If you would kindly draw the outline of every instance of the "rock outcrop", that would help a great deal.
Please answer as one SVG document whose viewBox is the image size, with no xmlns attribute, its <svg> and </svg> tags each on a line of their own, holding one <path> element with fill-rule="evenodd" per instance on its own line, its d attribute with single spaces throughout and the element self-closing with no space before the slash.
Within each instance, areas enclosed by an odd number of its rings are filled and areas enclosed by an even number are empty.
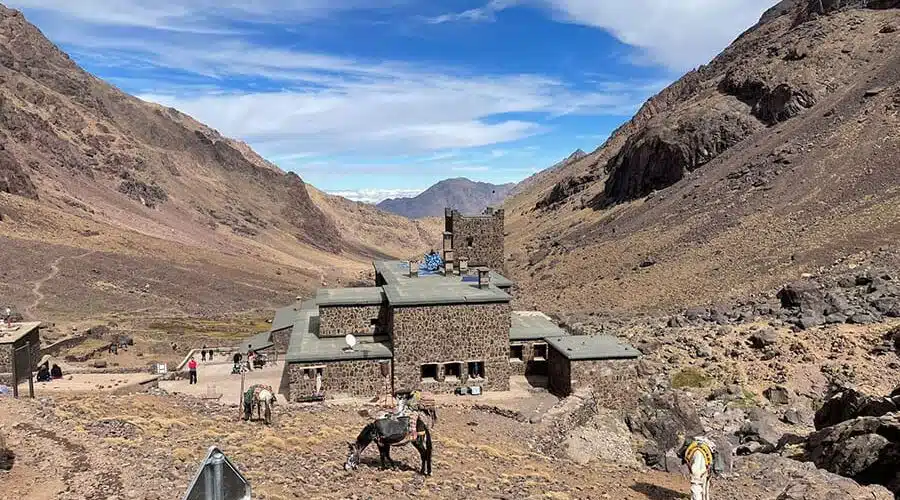
<svg viewBox="0 0 900 500">
<path fill-rule="evenodd" d="M 900 497 L 900 414 L 895 413 L 877 417 L 860 417 L 816 431 L 808 437 L 806 444 L 806 459 L 814 463 L 819 467 L 852 479 L 862 484 L 881 484 Z"/>
<path fill-rule="evenodd" d="M 900 412 L 900 386 L 891 395 L 884 397 L 869 396 L 853 388 L 845 388 L 828 399 L 820 409 L 816 411 L 814 419 L 815 429 L 819 430 L 861 417 L 879 417 L 891 413 Z"/>
</svg>

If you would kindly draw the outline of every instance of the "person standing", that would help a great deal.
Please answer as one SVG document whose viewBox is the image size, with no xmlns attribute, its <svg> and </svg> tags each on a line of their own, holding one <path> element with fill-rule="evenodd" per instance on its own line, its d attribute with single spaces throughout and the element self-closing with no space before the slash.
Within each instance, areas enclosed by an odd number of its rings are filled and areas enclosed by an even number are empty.
<svg viewBox="0 0 900 500">
<path fill-rule="evenodd" d="M 205 362 L 206 360 L 207 347 L 205 344 L 202 346 L 201 353 L 201 361 Z"/>
<path fill-rule="evenodd" d="M 253 363 L 256 357 L 256 353 L 255 352 L 252 348 L 252 344 L 250 344 L 247 349 L 248 353 L 247 354 L 247 361 L 248 371 L 252 371 L 253 369 Z"/>
<path fill-rule="evenodd" d="M 197 363 L 194 357 L 191 357 L 188 363 L 189 373 L 189 384 L 197 384 Z"/>
</svg>

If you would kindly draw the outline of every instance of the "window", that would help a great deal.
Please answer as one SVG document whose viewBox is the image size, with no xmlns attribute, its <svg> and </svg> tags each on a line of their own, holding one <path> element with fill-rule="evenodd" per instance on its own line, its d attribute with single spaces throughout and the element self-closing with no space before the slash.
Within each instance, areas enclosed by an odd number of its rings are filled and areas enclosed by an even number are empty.
<svg viewBox="0 0 900 500">
<path fill-rule="evenodd" d="M 510 348 L 510 357 L 509 355 L 511 361 L 523 361 L 523 345 L 511 345 Z"/>
<path fill-rule="evenodd" d="M 322 376 L 323 374 L 323 368 L 316 368 L 316 376 Z"/>
<path fill-rule="evenodd" d="M 449 363 L 444 365 L 444 374 L 445 380 L 459 380 L 461 377 L 462 369 L 462 365 L 459 363 Z"/>
<path fill-rule="evenodd" d="M 474 244 L 474 238 L 472 237 L 467 237 L 466 239 L 466 243 L 468 248 L 473 248 Z"/>
<path fill-rule="evenodd" d="M 313 378 L 313 373 L 314 373 L 312 369 L 304 369 L 303 372 L 303 379 L 309 379 Z"/>
<path fill-rule="evenodd" d="M 484 363 L 480 361 L 473 361 L 468 363 L 468 377 L 471 379 L 479 379 L 484 378 Z"/>
<path fill-rule="evenodd" d="M 438 368 L 438 364 L 422 364 L 421 367 L 421 377 L 422 381 L 428 382 L 432 382 L 437 380 Z"/>
<path fill-rule="evenodd" d="M 533 349 L 534 347 L 534 357 L 533 355 L 534 360 L 540 360 L 542 361 L 547 359 L 547 344 L 534 344 Z"/>
</svg>

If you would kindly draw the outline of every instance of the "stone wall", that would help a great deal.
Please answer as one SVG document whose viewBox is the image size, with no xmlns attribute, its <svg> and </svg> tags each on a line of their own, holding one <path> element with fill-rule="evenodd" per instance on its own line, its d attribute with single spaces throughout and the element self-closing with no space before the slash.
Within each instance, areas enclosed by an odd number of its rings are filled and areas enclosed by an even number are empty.
<svg viewBox="0 0 900 500">
<path fill-rule="evenodd" d="M 601 407 L 612 409 L 631 409 L 636 403 L 639 396 L 636 360 L 587 360 L 583 361 L 571 361 L 571 384 L 573 388 L 592 387 L 596 399 Z"/>
<path fill-rule="evenodd" d="M 380 305 L 367 305 L 363 306 L 319 306 L 319 337 L 342 337 L 347 334 L 366 335 L 381 334 L 385 332 L 387 307 Z M 378 323 L 375 332 L 371 330 L 371 322 L 374 318 Z"/>
<path fill-rule="evenodd" d="M 637 360 L 568 360 L 554 349 L 549 349 L 548 369 L 549 387 L 551 392 L 560 397 L 566 397 L 579 388 L 591 387 L 600 406 L 612 409 L 630 409 L 636 403 L 640 393 L 637 374 Z"/>
<path fill-rule="evenodd" d="M 516 341 L 510 342 L 510 353 L 509 361 L 511 374 L 516 375 L 547 375 L 547 351 L 549 348 L 545 341 Z M 544 358 L 536 361 L 534 358 L 535 344 L 544 346 Z M 513 358 L 512 349 L 515 346 L 521 346 L 522 350 L 522 362 Z"/>
<path fill-rule="evenodd" d="M 40 339 L 39 330 L 34 328 L 31 332 L 17 340 L 14 344 L 4 344 L 0 345 L 0 373 L 12 372 L 12 358 L 14 349 L 23 346 L 26 342 L 30 342 L 31 358 L 31 371 L 36 371 L 39 362 L 41 358 Z"/>
<path fill-rule="evenodd" d="M 4 373 L 11 372 L 12 360 L 12 344 L 2 344 L 0 347 L 0 373 Z"/>
<path fill-rule="evenodd" d="M 571 370 L 570 361 L 552 346 L 548 348 L 548 385 L 550 392 L 559 397 L 566 397 L 573 392 L 571 381 Z"/>
<path fill-rule="evenodd" d="M 453 211 L 451 221 L 453 237 L 454 258 L 467 257 L 469 267 L 485 266 L 500 271 L 504 270 L 504 210 L 497 210 L 490 216 L 481 216 L 469 217 L 461 215 L 458 211 Z"/>
<path fill-rule="evenodd" d="M 394 385 L 396 390 L 423 390 L 440 393 L 452 392 L 456 388 L 462 386 L 481 386 L 484 390 L 503 391 L 509 389 L 509 335 L 511 310 L 509 303 L 497 303 L 404 307 L 394 307 L 392 317 L 394 361 Z M 423 382 L 421 368 L 422 364 L 437 364 L 437 378 Z M 469 378 L 469 362 L 483 363 L 482 378 Z M 447 364 L 461 364 L 460 377 L 454 380 L 447 378 Z"/>
<path fill-rule="evenodd" d="M 339 395 L 346 395 L 369 398 L 378 395 L 386 394 L 394 392 L 390 386 L 391 374 L 391 364 L 389 360 L 354 360 L 348 361 L 302 364 L 293 363 L 288 365 L 289 377 L 289 397 L 291 401 L 298 401 L 301 397 L 315 396 L 316 378 L 316 370 L 322 369 L 322 393 L 327 397 Z M 381 375 L 381 361 L 386 361 L 389 369 L 387 379 Z"/>
<path fill-rule="evenodd" d="M 272 332 L 270 340 L 276 345 L 274 347 L 277 353 L 286 353 L 289 347 L 291 333 L 293 328 L 289 326 L 289 328 L 280 329 Z"/>
</svg>

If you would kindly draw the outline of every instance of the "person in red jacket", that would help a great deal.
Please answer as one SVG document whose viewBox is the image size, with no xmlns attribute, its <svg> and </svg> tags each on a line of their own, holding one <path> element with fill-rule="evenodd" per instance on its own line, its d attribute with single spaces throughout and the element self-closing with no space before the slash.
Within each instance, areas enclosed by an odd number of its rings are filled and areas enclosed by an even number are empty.
<svg viewBox="0 0 900 500">
<path fill-rule="evenodd" d="M 188 362 L 189 374 L 189 384 L 197 384 L 197 363 L 193 355 Z"/>
</svg>

